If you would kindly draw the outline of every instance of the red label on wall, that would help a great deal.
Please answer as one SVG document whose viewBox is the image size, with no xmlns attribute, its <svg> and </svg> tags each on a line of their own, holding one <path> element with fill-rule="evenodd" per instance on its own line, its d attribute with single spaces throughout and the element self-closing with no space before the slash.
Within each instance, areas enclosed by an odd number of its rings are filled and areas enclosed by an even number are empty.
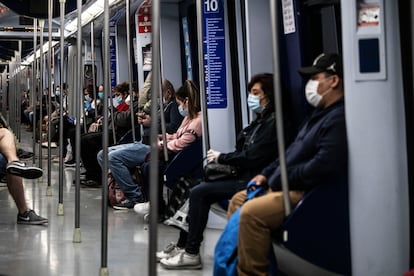
<svg viewBox="0 0 414 276">
<path fill-rule="evenodd" d="M 147 14 L 143 15 L 138 15 L 138 32 L 141 33 L 150 33 L 152 29 L 151 15 L 150 14 Z"/>
</svg>

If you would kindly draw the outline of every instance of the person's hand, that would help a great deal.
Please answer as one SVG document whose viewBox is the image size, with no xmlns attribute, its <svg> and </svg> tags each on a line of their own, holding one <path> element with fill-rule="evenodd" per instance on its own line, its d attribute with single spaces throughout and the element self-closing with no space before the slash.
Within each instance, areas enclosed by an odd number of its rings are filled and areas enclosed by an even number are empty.
<svg viewBox="0 0 414 276">
<path fill-rule="evenodd" d="M 150 116 L 146 114 L 143 114 L 138 116 L 138 123 L 143 125 L 144 126 L 149 127 L 151 124 L 151 116 Z"/>
<path fill-rule="evenodd" d="M 217 151 L 210 149 L 209 151 L 208 149 L 207 156 L 207 160 L 209 163 L 212 162 L 218 163 L 218 158 L 221 153 Z"/>
<path fill-rule="evenodd" d="M 264 186 L 266 189 L 268 186 L 267 179 L 264 175 L 258 174 L 260 175 L 257 175 L 250 180 L 250 182 L 255 182 L 255 186 Z M 251 188 L 254 190 L 254 187 Z"/>
</svg>

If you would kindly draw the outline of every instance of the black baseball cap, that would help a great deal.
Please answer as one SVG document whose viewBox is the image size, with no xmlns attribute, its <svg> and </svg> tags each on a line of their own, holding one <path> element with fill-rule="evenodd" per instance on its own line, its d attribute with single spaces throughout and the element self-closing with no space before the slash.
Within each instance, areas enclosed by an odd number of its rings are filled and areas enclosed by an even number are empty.
<svg viewBox="0 0 414 276">
<path fill-rule="evenodd" d="M 326 72 L 331 74 L 335 74 L 342 78 L 343 74 L 342 67 L 342 63 L 340 58 L 338 54 L 333 53 L 329 53 L 327 54 L 323 53 L 314 59 L 312 66 L 306 67 L 302 67 L 297 71 L 304 77 L 309 77 L 315 74 L 322 72 Z"/>
</svg>

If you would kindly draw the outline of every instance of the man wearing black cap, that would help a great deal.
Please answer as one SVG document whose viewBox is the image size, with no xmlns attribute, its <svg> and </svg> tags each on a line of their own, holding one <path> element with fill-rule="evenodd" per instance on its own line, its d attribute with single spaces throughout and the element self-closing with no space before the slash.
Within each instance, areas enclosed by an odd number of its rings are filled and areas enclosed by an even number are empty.
<svg viewBox="0 0 414 276">
<path fill-rule="evenodd" d="M 312 66 L 299 68 L 299 73 L 308 80 L 305 90 L 306 99 L 315 109 L 308 120 L 304 123 L 295 140 L 286 150 L 286 160 L 291 204 L 296 205 L 305 193 L 319 185 L 327 185 L 347 181 L 348 170 L 347 165 L 348 159 L 345 120 L 344 97 L 341 60 L 337 54 L 321 54 L 314 61 Z M 240 212 L 240 220 L 238 244 L 238 275 L 268 275 L 268 256 L 271 245 L 271 233 L 279 228 L 284 218 L 283 195 L 281 191 L 281 175 L 278 159 L 263 169 L 261 173 L 252 179 L 258 186 L 264 186 L 269 189 L 266 195 L 258 197 L 246 202 Z M 232 199 L 229 206 L 229 214 L 231 214 L 245 202 L 247 192 L 243 191 L 236 194 Z"/>
</svg>

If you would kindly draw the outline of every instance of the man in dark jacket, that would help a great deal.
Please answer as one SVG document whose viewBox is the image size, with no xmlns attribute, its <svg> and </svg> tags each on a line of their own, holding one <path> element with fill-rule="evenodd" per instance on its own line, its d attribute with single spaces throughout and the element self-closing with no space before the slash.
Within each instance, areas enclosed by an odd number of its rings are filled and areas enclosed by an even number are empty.
<svg viewBox="0 0 414 276">
<path fill-rule="evenodd" d="M 319 185 L 328 185 L 346 180 L 348 172 L 347 167 L 348 158 L 345 119 L 343 83 L 341 61 L 337 54 L 322 54 L 315 59 L 312 66 L 300 68 L 299 73 L 304 77 L 309 79 L 305 89 L 307 102 L 316 108 L 298 133 L 295 140 L 286 150 L 287 177 L 289 184 L 289 196 L 293 205 L 297 204 L 302 197 L 304 193 Z M 241 210 L 238 243 L 238 275 L 268 275 L 268 255 L 271 245 L 271 233 L 279 228 L 284 218 L 283 194 L 281 190 L 281 173 L 278 159 L 268 166 L 258 175 L 251 179 L 259 186 L 264 186 L 269 189 L 268 194 L 246 202 Z M 230 215 L 245 202 L 246 191 L 237 194 L 232 198 L 229 208 Z"/>
<path fill-rule="evenodd" d="M 183 120 L 183 115 L 182 117 L 178 110 L 178 105 L 176 101 L 174 88 L 170 81 L 166 79 L 163 79 L 162 84 L 162 90 L 163 100 L 162 98 L 163 106 L 163 111 L 165 122 L 165 129 L 166 133 L 171 134 L 175 133 Z M 147 107 L 142 110 L 138 115 L 138 123 L 143 125 L 143 129 L 142 142 L 149 145 L 150 130 L 151 120 L 150 111 Z M 161 126 L 161 116 L 158 116 L 158 129 L 160 134 L 162 133 Z M 160 115 L 161 108 L 157 111 Z"/>
<path fill-rule="evenodd" d="M 177 243 L 172 250 L 171 246 L 157 253 L 157 258 L 165 269 L 202 269 L 200 250 L 203 238 L 203 233 L 207 224 L 210 207 L 213 203 L 229 199 L 236 193 L 245 188 L 246 182 L 256 175 L 270 162 L 275 159 L 278 153 L 277 147 L 276 122 L 274 99 L 273 74 L 266 73 L 253 76 L 248 85 L 248 105 L 250 110 L 256 113 L 256 119 L 239 133 L 234 151 L 223 153 L 210 149 L 207 153 L 208 162 L 231 165 L 238 169 L 237 177 L 230 179 L 220 179 L 213 181 L 204 181 L 192 188 L 189 197 L 188 225 L 185 219 L 181 221 L 173 217 L 167 220 L 165 224 L 177 226 L 182 229 Z M 288 145 L 293 139 L 294 131 L 288 122 L 285 126 L 285 140 Z M 292 108 L 285 101 L 284 115 Z M 284 116 L 286 122 L 290 121 L 289 116 Z"/>
</svg>

